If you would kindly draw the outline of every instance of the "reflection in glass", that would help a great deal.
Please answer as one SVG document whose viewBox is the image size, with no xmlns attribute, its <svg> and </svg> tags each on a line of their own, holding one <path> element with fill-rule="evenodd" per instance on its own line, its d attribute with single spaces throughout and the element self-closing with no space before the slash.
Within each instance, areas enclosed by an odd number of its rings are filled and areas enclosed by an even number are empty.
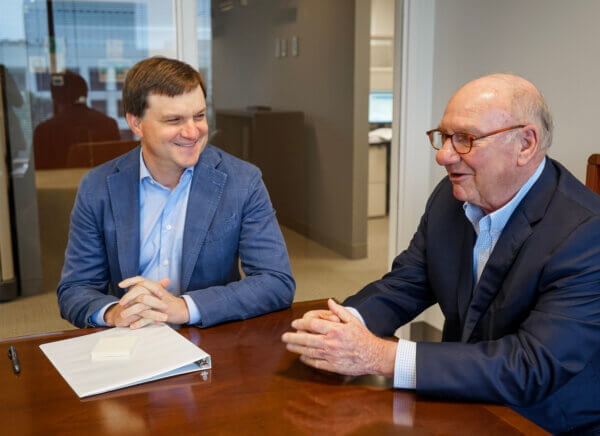
<svg viewBox="0 0 600 436">
<path fill-rule="evenodd" d="M 55 290 L 60 275 L 69 226 L 69 217 L 79 182 L 86 169 L 113 158 L 134 146 L 133 137 L 120 106 L 122 83 L 129 68 L 139 60 L 155 55 L 177 57 L 173 2 L 161 0 L 80 1 L 56 0 L 12 0 L 3 7 L 3 25 L 0 29 L 0 62 L 14 78 L 23 104 L 14 108 L 14 116 L 9 121 L 12 132 L 21 132 L 22 141 L 12 141 L 23 145 L 12 153 L 14 175 L 17 161 L 28 180 L 22 179 L 22 184 L 31 187 L 31 192 L 19 191 L 19 199 L 28 200 L 29 207 L 21 207 L 33 220 L 39 207 L 39 236 L 37 221 L 24 233 L 41 242 L 42 267 L 44 277 L 43 290 Z M 21 270 L 34 263 L 32 256 L 28 255 Z M 41 169 L 33 173 L 33 160 Z M 39 291 L 42 286 L 37 282 L 34 287 Z"/>
<path fill-rule="evenodd" d="M 117 122 L 96 109 L 90 108 L 86 105 L 88 89 L 87 84 L 81 76 L 68 70 L 65 74 L 53 74 L 51 82 L 51 92 L 54 108 L 54 116 L 36 126 L 34 133 L 34 145 L 35 165 L 36 169 L 48 169 L 74 167 L 86 167 L 88 162 L 86 158 L 87 150 L 84 144 L 108 141 L 116 141 L 120 139 Z"/>
</svg>

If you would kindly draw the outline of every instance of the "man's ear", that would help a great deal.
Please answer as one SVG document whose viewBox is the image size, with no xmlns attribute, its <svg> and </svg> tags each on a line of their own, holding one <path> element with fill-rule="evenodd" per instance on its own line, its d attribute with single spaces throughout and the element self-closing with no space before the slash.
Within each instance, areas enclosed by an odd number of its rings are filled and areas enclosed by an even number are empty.
<svg viewBox="0 0 600 436">
<path fill-rule="evenodd" d="M 539 134 L 537 126 L 533 124 L 528 124 L 522 128 L 521 136 L 519 134 L 520 148 L 518 154 L 517 162 L 518 166 L 526 166 L 536 154 L 540 147 L 539 140 Z"/>
<path fill-rule="evenodd" d="M 127 123 L 132 131 L 137 137 L 141 138 L 144 136 L 143 135 L 141 127 L 141 118 L 130 113 L 126 113 L 125 117 Z"/>
</svg>

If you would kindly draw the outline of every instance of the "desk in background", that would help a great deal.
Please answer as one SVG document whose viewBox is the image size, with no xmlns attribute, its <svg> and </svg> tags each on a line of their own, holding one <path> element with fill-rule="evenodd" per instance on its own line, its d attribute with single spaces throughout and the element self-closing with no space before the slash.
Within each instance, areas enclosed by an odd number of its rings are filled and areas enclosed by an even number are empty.
<svg viewBox="0 0 600 436">
<path fill-rule="evenodd" d="M 369 167 L 368 180 L 368 218 L 388 216 L 389 212 L 390 182 L 390 154 L 392 134 L 392 129 L 386 124 L 374 124 L 369 134 Z"/>
<path fill-rule="evenodd" d="M 309 234 L 308 213 L 309 206 L 308 197 L 308 157 L 304 139 L 304 113 L 299 111 L 274 111 L 270 110 L 216 110 L 216 133 L 210 142 L 223 150 L 260 168 L 263 180 L 268 190 L 273 206 L 277 212 L 278 222 L 306 236 Z"/>
<path fill-rule="evenodd" d="M 207 329 L 183 328 L 180 333 L 212 355 L 213 369 L 162 380 L 91 397 L 79 399 L 38 348 L 40 344 L 93 332 L 99 329 L 79 330 L 0 341 L 0 353 L 4 356 L 0 371 L 0 417 L 3 433 L 11 435 L 46 434 L 84 434 L 88 435 L 127 434 L 318 434 L 438 434 L 535 435 L 547 433 L 512 410 L 502 406 L 434 401 L 417 396 L 413 391 L 391 390 L 389 379 L 373 376 L 350 378 L 315 370 L 301 363 L 295 354 L 287 352 L 280 340 L 281 334 L 289 329 L 290 322 L 308 310 L 327 307 L 325 300 L 293 304 L 292 308 L 241 322 L 230 323 Z M 10 360 L 6 356 L 9 345 L 16 345 L 21 363 L 21 374 L 13 374 Z"/>
</svg>

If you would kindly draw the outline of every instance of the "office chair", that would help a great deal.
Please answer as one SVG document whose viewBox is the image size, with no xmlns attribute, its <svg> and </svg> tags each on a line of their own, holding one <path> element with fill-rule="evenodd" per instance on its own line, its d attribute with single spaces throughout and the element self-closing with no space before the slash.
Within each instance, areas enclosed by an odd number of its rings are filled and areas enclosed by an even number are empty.
<svg viewBox="0 0 600 436">
<path fill-rule="evenodd" d="M 600 154 L 593 154 L 589 157 L 588 161 L 586 179 L 586 186 L 593 191 L 600 194 Z"/>
</svg>

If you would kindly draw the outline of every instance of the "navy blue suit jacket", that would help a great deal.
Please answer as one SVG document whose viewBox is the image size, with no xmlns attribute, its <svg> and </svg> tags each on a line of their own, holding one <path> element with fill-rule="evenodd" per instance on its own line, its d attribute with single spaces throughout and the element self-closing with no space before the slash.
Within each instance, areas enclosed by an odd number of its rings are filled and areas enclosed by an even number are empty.
<svg viewBox="0 0 600 436">
<path fill-rule="evenodd" d="M 233 320 L 252 317 L 287 307 L 292 303 L 295 287 L 284 242 L 259 169 L 208 144 L 195 166 L 189 194 L 182 249 L 181 293 L 190 295 L 200 310 L 202 327 Z M 62 275 L 57 291 L 61 315 L 80 328 L 90 326 L 90 316 L 106 304 L 117 300 L 125 294 L 117 285 L 122 280 L 139 274 L 140 233 L 139 188 L 139 147 L 128 153 L 89 171 L 81 181 L 72 213 L 69 238 Z M 239 258 L 246 277 L 241 279 L 238 264 Z"/>
<path fill-rule="evenodd" d="M 396 328 L 412 319 L 431 304 L 439 303 L 445 319 L 442 343 L 418 343 L 416 358 L 417 393 L 455 400 L 475 400 L 507 404 L 553 433 L 600 428 L 600 197 L 586 188 L 558 163 L 548 159 L 541 176 L 513 213 L 496 244 L 477 285 L 473 286 L 473 248 L 476 237 L 472 226 L 465 216 L 461 203 L 453 197 L 451 184 L 446 177 L 432 193 L 417 231 L 408 248 L 395 259 L 391 272 L 343 303 L 360 311 L 370 330 L 379 335 L 392 335 Z"/>
</svg>

